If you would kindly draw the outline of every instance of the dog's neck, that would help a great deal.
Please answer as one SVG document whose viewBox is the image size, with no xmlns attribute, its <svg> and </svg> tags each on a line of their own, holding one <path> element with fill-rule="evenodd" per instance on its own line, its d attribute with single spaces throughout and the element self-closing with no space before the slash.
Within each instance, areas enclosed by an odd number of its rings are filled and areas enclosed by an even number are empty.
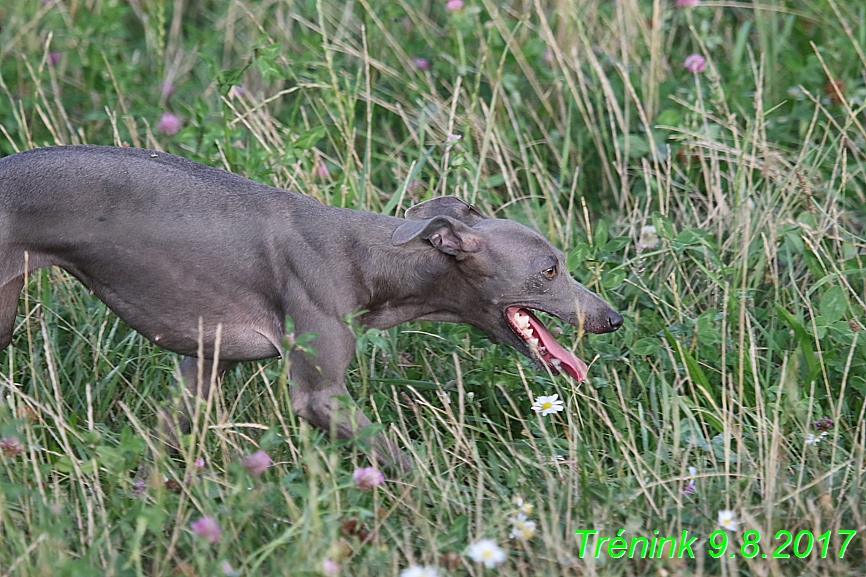
<svg viewBox="0 0 866 577">
<path fill-rule="evenodd" d="M 414 242 L 410 245 L 394 246 L 389 241 L 368 244 L 365 249 L 369 265 L 358 269 L 363 277 L 362 285 L 366 288 L 366 302 L 359 303 L 359 309 L 368 311 L 359 318 L 364 325 L 374 328 L 385 329 L 411 320 L 420 319 L 458 322 L 461 316 L 456 305 L 459 299 L 455 298 L 455 293 L 460 293 L 466 280 L 455 259 L 440 252 L 426 241 Z"/>
</svg>

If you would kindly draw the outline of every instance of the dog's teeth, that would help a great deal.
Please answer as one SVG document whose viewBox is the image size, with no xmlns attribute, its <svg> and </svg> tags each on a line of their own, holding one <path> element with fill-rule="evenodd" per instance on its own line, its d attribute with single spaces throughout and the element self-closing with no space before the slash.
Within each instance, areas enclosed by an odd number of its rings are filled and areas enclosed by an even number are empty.
<svg viewBox="0 0 866 577">
<path fill-rule="evenodd" d="M 537 347 L 539 342 L 539 339 L 533 337 L 528 340 L 529 343 Z"/>
<path fill-rule="evenodd" d="M 515 323 L 519 329 L 524 330 L 530 327 L 529 315 L 524 314 L 519 312 L 515 314 L 514 319 Z"/>
<path fill-rule="evenodd" d="M 554 366 L 558 368 L 561 364 L 561 360 L 557 358 L 552 358 L 550 361 L 550 363 Z"/>
</svg>

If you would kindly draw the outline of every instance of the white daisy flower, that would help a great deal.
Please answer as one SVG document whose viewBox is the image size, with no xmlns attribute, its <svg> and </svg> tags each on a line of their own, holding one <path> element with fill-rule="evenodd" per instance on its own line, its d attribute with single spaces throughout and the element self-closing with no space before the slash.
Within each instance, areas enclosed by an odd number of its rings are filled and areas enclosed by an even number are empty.
<svg viewBox="0 0 866 577">
<path fill-rule="evenodd" d="M 561 463 L 565 462 L 565 457 L 561 455 L 556 455 L 550 456 L 539 454 L 536 457 L 538 462 L 544 464 L 544 463 L 555 464 Z"/>
<path fill-rule="evenodd" d="M 563 401 L 558 399 L 558 393 L 550 396 L 540 396 L 536 398 L 532 406 L 532 410 L 539 413 L 544 416 L 564 410 Z"/>
<path fill-rule="evenodd" d="M 731 531 L 736 531 L 739 526 L 739 521 L 737 520 L 735 512 L 731 510 L 720 510 L 718 513 L 718 524 L 724 529 Z"/>
<path fill-rule="evenodd" d="M 816 435 L 812 433 L 808 433 L 806 437 L 805 442 L 807 445 L 811 445 L 819 443 L 822 439 L 828 435 L 826 431 Z"/>
<path fill-rule="evenodd" d="M 525 502 L 523 498 L 518 496 L 514 501 L 517 508 L 520 513 L 527 516 L 533 513 L 534 508 L 533 503 Z"/>
<path fill-rule="evenodd" d="M 438 577 L 438 573 L 436 568 L 431 566 L 423 566 L 413 565 L 401 572 L 399 577 Z"/>
<path fill-rule="evenodd" d="M 521 513 L 516 516 L 509 519 L 512 524 L 512 528 L 508 538 L 512 539 L 517 538 L 523 540 L 528 540 L 534 535 L 536 528 L 536 524 L 534 521 L 528 520 L 526 515 Z"/>
<path fill-rule="evenodd" d="M 478 541 L 469 546 L 467 550 L 467 555 L 474 561 L 478 563 L 482 563 L 488 568 L 494 568 L 495 566 L 504 562 L 506 558 L 504 551 L 500 548 L 494 540 L 485 538 Z"/>
</svg>

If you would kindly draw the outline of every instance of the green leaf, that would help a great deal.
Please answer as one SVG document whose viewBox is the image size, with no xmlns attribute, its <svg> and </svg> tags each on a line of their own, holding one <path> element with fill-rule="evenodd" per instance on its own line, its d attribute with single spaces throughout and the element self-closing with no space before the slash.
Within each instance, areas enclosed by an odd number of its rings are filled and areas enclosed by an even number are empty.
<svg viewBox="0 0 866 577">
<path fill-rule="evenodd" d="M 146 506 L 141 511 L 139 517 L 144 520 L 148 529 L 157 535 L 163 528 L 167 515 L 161 508 Z"/>
<path fill-rule="evenodd" d="M 605 244 L 602 250 L 606 252 L 617 252 L 623 248 L 627 245 L 631 243 L 631 239 L 625 236 L 621 236 L 612 239 Z"/>
<path fill-rule="evenodd" d="M 631 352 L 640 356 L 651 356 L 657 354 L 660 349 L 659 339 L 656 337 L 647 337 L 639 340 L 630 347 Z"/>
<path fill-rule="evenodd" d="M 60 577 L 100 577 L 106 574 L 102 571 L 95 568 L 87 561 L 83 559 L 74 559 L 72 560 L 65 560 L 58 566 L 56 574 Z"/>
<path fill-rule="evenodd" d="M 238 85 L 241 81 L 244 69 L 233 69 L 229 70 L 225 70 L 218 73 L 215 79 L 218 85 L 226 92 L 233 86 Z"/>
<path fill-rule="evenodd" d="M 54 468 L 61 473 L 72 473 L 74 469 L 71 458 L 67 455 L 63 455 L 54 463 Z"/>
<path fill-rule="evenodd" d="M 690 416 L 680 420 L 679 426 L 680 430 L 680 442 L 685 445 L 694 445 L 701 449 L 708 450 L 711 448 L 706 440 L 700 426 L 692 415 L 694 407 L 694 403 L 687 397 L 680 397 L 680 401 L 682 406 Z"/>
<path fill-rule="evenodd" d="M 657 125 L 662 126 L 679 127 L 682 122 L 682 117 L 678 112 L 672 109 L 662 111 L 657 120 Z"/>
<path fill-rule="evenodd" d="M 799 344 L 799 347 L 808 372 L 807 379 L 810 382 L 816 379 L 819 373 L 819 368 L 816 362 L 811 337 L 793 315 L 777 303 L 776 309 L 794 332 Z"/>
<path fill-rule="evenodd" d="M 255 49 L 255 65 L 262 75 L 264 81 L 269 82 L 275 79 L 281 79 L 285 78 L 282 68 L 275 62 L 281 50 L 281 46 L 275 43 L 262 46 Z"/>
<path fill-rule="evenodd" d="M 591 250 L 590 246 L 584 243 L 581 243 L 568 252 L 566 262 L 568 270 L 574 270 L 580 267 L 590 254 Z"/>
<path fill-rule="evenodd" d="M 794 254 L 801 255 L 804 251 L 804 243 L 800 234 L 799 233 L 799 227 L 795 227 L 797 228 L 785 231 L 784 236 L 785 246 Z"/>
<path fill-rule="evenodd" d="M 296 150 L 310 150 L 325 134 L 325 128 L 322 126 L 317 126 L 300 134 L 292 143 L 291 147 Z"/>
<path fill-rule="evenodd" d="M 283 79 L 285 75 L 283 73 L 281 69 L 277 66 L 275 62 L 268 60 L 258 59 L 260 60 L 256 60 L 256 66 L 259 70 L 262 76 L 262 78 L 265 82 L 269 82 L 275 79 Z"/>
<path fill-rule="evenodd" d="M 845 294 L 841 287 L 837 286 L 831 286 L 822 296 L 820 300 L 819 308 L 821 315 L 824 319 L 826 324 L 832 324 L 842 319 L 843 316 L 847 309 L 847 302 Z"/>
<path fill-rule="evenodd" d="M 30 492 L 26 487 L 20 484 L 4 482 L 0 481 L 0 495 L 4 496 L 8 501 L 13 502 Z"/>
<path fill-rule="evenodd" d="M 626 276 L 626 271 L 622 269 L 615 269 L 604 275 L 603 279 L 602 284 L 605 288 L 612 289 L 618 287 L 622 283 Z"/>
<path fill-rule="evenodd" d="M 621 135 L 617 138 L 620 149 L 624 150 L 627 142 L 629 148 L 628 153 L 628 158 L 640 158 L 647 155 L 650 151 L 650 145 L 648 139 L 640 135 L 632 134 Z"/>
<path fill-rule="evenodd" d="M 600 247 L 604 246 L 607 242 L 608 238 L 608 226 L 605 220 L 599 220 L 596 225 L 596 229 L 594 235 L 594 244 L 596 247 Z"/>
<path fill-rule="evenodd" d="M 264 450 L 268 450 L 273 449 L 281 445 L 286 443 L 285 437 L 279 427 L 270 427 L 267 431 L 261 438 L 259 442 L 259 447 Z"/>
<path fill-rule="evenodd" d="M 95 451 L 97 456 L 96 460 L 100 467 L 104 468 L 115 474 L 123 470 L 126 465 L 123 452 L 116 448 L 103 445 L 101 445 L 96 447 Z"/>
<path fill-rule="evenodd" d="M 676 236 L 674 240 L 685 245 L 699 244 L 703 240 L 704 236 L 701 231 L 693 229 L 686 229 Z"/>
<path fill-rule="evenodd" d="M 121 431 L 120 441 L 118 447 L 120 451 L 130 453 L 134 456 L 138 456 L 143 455 L 147 448 L 145 440 L 140 436 L 133 432 L 129 426 L 124 426 Z"/>
<path fill-rule="evenodd" d="M 675 337 L 671 333 L 668 329 L 664 329 L 664 333 L 667 340 L 670 345 L 684 362 L 687 370 L 692 381 L 699 385 L 709 392 L 710 390 L 710 384 L 704 372 L 697 361 L 692 356 L 685 347 L 683 347 Z"/>
<path fill-rule="evenodd" d="M 465 515 L 458 515 L 452 522 L 447 534 L 448 540 L 452 543 L 463 543 L 467 540 L 468 532 L 468 517 Z"/>
<path fill-rule="evenodd" d="M 724 446 L 725 442 L 725 433 L 719 433 L 711 439 L 711 447 L 717 459 L 724 460 L 725 456 Z M 728 462 L 737 462 L 737 454 L 732 451 L 727 454 Z M 720 427 L 721 423 L 719 423 Z"/>
<path fill-rule="evenodd" d="M 652 212 L 652 218 L 653 224 L 659 236 L 667 240 L 672 240 L 675 235 L 675 229 L 670 221 L 658 212 Z"/>
<path fill-rule="evenodd" d="M 486 186 L 491 188 L 500 186 L 504 184 L 505 180 L 504 176 L 501 174 L 494 174 L 489 177 L 487 181 Z"/>
</svg>

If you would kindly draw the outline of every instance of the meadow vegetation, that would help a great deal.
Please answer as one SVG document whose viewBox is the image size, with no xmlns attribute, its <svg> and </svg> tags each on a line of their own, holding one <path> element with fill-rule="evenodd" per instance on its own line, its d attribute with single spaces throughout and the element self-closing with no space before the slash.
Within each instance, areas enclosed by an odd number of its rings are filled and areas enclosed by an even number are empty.
<svg viewBox="0 0 866 577">
<path fill-rule="evenodd" d="M 396 575 L 412 566 L 435 567 L 439 575 L 852 575 L 866 571 L 866 339 L 860 339 L 866 311 L 866 4 L 853 0 L 786 1 L 422 0 L 235 0 L 21 0 L 0 4 L 0 154 L 46 145 L 88 143 L 156 148 L 306 194 L 332 205 L 399 215 L 415 201 L 456 193 L 488 213 L 534 226 L 567 252 L 571 274 L 613 304 L 626 318 L 623 329 L 609 335 L 579 335 L 567 325 L 560 339 L 593 365 L 585 384 L 541 372 L 529 361 L 468 326 L 426 323 L 359 333 L 357 356 L 347 378 L 366 414 L 406 445 L 416 467 L 410 474 L 380 483 L 363 454 L 294 418 L 289 407 L 285 362 L 249 363 L 232 371 L 200 414 L 180 456 L 169 456 L 148 436 L 179 359 L 142 339 L 62 270 L 33 273 L 22 298 L 14 341 L 0 358 L 0 576 Z M 694 558 L 626 559 L 580 550 L 579 530 L 615 537 L 695 536 Z M 494 570 L 472 560 L 481 539 L 491 539 L 505 554 Z M 564 411 L 533 412 L 533 400 L 556 393 Z M 858 531 L 839 557 L 846 530 Z M 135 476 L 144 461 L 151 464 L 146 480 Z M 788 546 L 780 530 L 799 538 Z"/>
</svg>

